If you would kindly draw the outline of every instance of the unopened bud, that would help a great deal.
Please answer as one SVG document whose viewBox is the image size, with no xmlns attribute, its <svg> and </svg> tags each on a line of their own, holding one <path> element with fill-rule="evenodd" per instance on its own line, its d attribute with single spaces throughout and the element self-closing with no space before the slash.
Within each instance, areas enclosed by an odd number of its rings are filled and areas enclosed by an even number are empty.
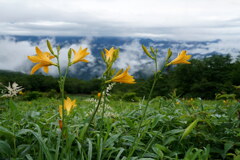
<svg viewBox="0 0 240 160">
<path fill-rule="evenodd" d="M 62 121 L 63 120 L 59 120 L 59 126 L 62 131 L 63 124 Z"/>
<path fill-rule="evenodd" d="M 57 51 L 59 54 L 60 50 L 60 46 L 57 46 Z"/>
<path fill-rule="evenodd" d="M 54 54 L 51 44 L 49 40 L 47 40 L 47 45 L 50 52 L 54 55 Z"/>
<path fill-rule="evenodd" d="M 115 77 L 116 76 L 120 75 L 123 71 L 123 69 L 121 69 L 116 73 Z"/>
<path fill-rule="evenodd" d="M 72 49 L 70 48 L 68 52 L 68 59 L 71 59 Z"/>
<path fill-rule="evenodd" d="M 115 49 L 113 53 L 112 61 L 110 62 L 111 64 L 116 61 L 119 56 L 119 49 Z"/>
<path fill-rule="evenodd" d="M 103 60 L 106 61 L 106 59 L 105 55 L 103 51 L 101 51 L 101 55 Z"/>
<path fill-rule="evenodd" d="M 151 52 L 154 54 L 155 54 L 154 48 L 152 47 L 150 47 Z"/>
<path fill-rule="evenodd" d="M 97 96 L 100 100 L 101 95 L 101 94 L 102 93 L 98 92 Z"/>
<path fill-rule="evenodd" d="M 168 50 L 167 56 L 167 60 L 172 56 L 172 52 L 170 48 Z"/>
<path fill-rule="evenodd" d="M 142 47 L 143 51 L 147 54 L 146 55 L 152 59 L 154 59 L 154 57 L 152 56 L 144 45 L 142 45 Z"/>
</svg>

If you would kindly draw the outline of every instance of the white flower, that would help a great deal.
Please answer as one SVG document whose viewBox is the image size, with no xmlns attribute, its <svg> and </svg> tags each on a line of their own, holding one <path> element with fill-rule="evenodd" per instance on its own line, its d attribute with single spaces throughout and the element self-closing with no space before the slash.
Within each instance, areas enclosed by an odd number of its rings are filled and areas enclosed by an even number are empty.
<svg viewBox="0 0 240 160">
<path fill-rule="evenodd" d="M 23 89 L 21 85 L 20 87 L 15 81 L 14 84 L 13 82 L 11 86 L 10 82 L 8 86 L 3 86 L 7 89 L 7 93 L 1 96 L 4 97 L 12 97 L 17 96 L 18 93 L 24 89 L 24 87 Z M 3 91 L 2 92 L 3 94 Z"/>
</svg>

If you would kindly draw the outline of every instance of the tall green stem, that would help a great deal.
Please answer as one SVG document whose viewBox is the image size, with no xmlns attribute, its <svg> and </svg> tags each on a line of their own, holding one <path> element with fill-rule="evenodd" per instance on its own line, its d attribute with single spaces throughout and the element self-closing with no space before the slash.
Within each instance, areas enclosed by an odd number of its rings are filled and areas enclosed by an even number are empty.
<svg viewBox="0 0 240 160">
<path fill-rule="evenodd" d="M 141 159 L 144 155 L 148 150 L 152 144 L 155 139 L 156 139 L 157 135 L 159 135 L 159 134 L 161 130 L 157 130 L 159 131 L 153 136 L 155 137 L 152 137 L 147 146 L 147 148 L 146 148 L 141 156 Z"/>
<path fill-rule="evenodd" d="M 98 103 L 89 121 L 86 131 L 88 131 L 89 128 L 91 123 L 92 123 L 93 120 L 99 108 L 101 102 L 103 91 L 101 91 L 101 94 L 99 98 Z"/>
<path fill-rule="evenodd" d="M 100 106 L 102 97 L 104 96 L 103 105 L 102 116 L 101 114 L 102 118 L 102 123 L 100 124 L 103 124 L 103 121 L 105 109 L 106 95 L 106 87 L 105 80 L 108 79 L 109 75 L 109 71 L 111 68 L 111 66 L 107 66 L 107 68 L 103 75 L 106 75 L 104 76 L 103 76 L 103 80 L 102 89 L 100 93 L 101 93 L 96 107 L 89 121 L 86 131 L 88 131 L 89 128 L 98 110 Z M 102 129 L 103 125 L 101 125 L 101 135 L 102 133 Z"/>
<path fill-rule="evenodd" d="M 152 95 L 153 90 L 157 81 L 156 77 L 155 79 L 154 77 L 154 81 L 151 89 L 149 95 L 146 106 L 144 109 L 142 118 L 141 118 L 137 132 L 135 136 L 134 143 L 133 141 L 132 150 L 131 148 L 130 152 L 128 156 L 128 159 L 131 157 L 135 150 L 138 144 L 137 140 L 138 141 L 140 141 L 141 136 L 141 135 L 139 136 L 140 138 L 138 138 L 139 133 L 142 126 L 143 120 L 145 119 L 146 113 L 147 110 L 149 105 L 150 99 L 150 98 Z"/>
<path fill-rule="evenodd" d="M 62 130 L 64 130 L 65 126 L 65 119 L 64 114 L 65 116 L 64 111 L 64 84 L 61 70 L 60 65 L 59 56 L 60 54 L 58 50 L 58 55 L 56 57 L 57 61 L 57 65 L 59 76 L 59 87 L 61 95 L 62 110 Z"/>
<path fill-rule="evenodd" d="M 153 91 L 155 87 L 156 83 L 159 78 L 159 73 L 161 73 L 162 69 L 163 71 L 165 67 L 165 63 L 163 67 L 159 72 L 158 69 L 157 57 L 156 55 L 154 60 L 155 64 L 155 70 L 154 79 L 149 95 L 147 101 L 145 109 L 144 107 L 143 115 L 140 121 L 139 126 L 137 130 L 137 133 L 136 133 L 134 141 L 131 149 L 130 150 L 128 157 L 129 160 L 130 158 L 136 149 L 138 145 L 138 143 L 141 139 L 141 135 L 140 130 L 142 128 L 142 124 L 145 118 L 147 110 L 149 106 L 150 101 L 152 96 Z M 140 136 L 139 134 L 140 132 Z"/>
<path fill-rule="evenodd" d="M 102 138 L 103 129 L 104 125 L 104 117 L 106 102 L 106 95 L 107 97 L 106 88 L 105 91 L 102 93 L 104 93 L 103 98 L 103 102 L 102 111 L 101 118 L 102 122 L 101 125 L 101 129 L 100 134 Z"/>
<path fill-rule="evenodd" d="M 69 68 L 71 64 L 71 57 L 68 58 L 68 64 L 64 75 L 63 77 L 61 69 L 60 64 L 59 56 L 60 54 L 58 50 L 58 55 L 56 56 L 57 60 L 57 65 L 59 76 L 59 86 L 61 94 L 62 110 L 62 128 L 63 134 L 66 128 L 65 121 L 64 100 L 65 96 L 64 95 L 65 86 L 65 82 L 68 72 Z"/>
</svg>

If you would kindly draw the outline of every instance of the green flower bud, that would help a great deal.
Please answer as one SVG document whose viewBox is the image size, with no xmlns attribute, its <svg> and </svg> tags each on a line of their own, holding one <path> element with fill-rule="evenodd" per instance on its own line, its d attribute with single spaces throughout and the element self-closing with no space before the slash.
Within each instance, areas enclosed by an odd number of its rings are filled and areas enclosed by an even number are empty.
<svg viewBox="0 0 240 160">
<path fill-rule="evenodd" d="M 143 51 L 147 54 L 146 55 L 152 59 L 154 59 L 154 57 L 152 56 L 144 45 L 142 45 L 142 47 Z"/>
<path fill-rule="evenodd" d="M 113 54 L 113 62 L 116 61 L 116 60 L 119 56 L 119 49 L 116 49 Z"/>
<path fill-rule="evenodd" d="M 57 46 L 57 51 L 59 54 L 60 50 L 60 46 Z"/>
<path fill-rule="evenodd" d="M 123 69 L 121 69 L 116 73 L 115 77 L 116 76 L 120 75 L 123 71 Z"/>
<path fill-rule="evenodd" d="M 106 58 L 104 53 L 105 52 L 101 51 L 101 55 L 103 60 L 105 61 L 103 62 L 106 62 Z"/>
<path fill-rule="evenodd" d="M 68 52 L 68 59 L 71 59 L 72 49 L 70 48 Z"/>
<path fill-rule="evenodd" d="M 170 48 L 168 50 L 167 56 L 167 60 L 172 56 L 172 52 Z"/>
<path fill-rule="evenodd" d="M 152 47 L 150 47 L 151 52 L 154 54 L 155 54 L 154 48 Z"/>
<path fill-rule="evenodd" d="M 54 54 L 51 44 L 49 40 L 47 40 L 47 45 L 50 52 L 54 55 Z"/>
</svg>

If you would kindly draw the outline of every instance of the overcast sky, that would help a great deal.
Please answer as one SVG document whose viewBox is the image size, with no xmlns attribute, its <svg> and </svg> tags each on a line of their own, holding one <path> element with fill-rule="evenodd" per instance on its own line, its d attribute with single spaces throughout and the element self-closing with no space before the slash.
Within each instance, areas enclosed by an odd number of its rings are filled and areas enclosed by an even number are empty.
<svg viewBox="0 0 240 160">
<path fill-rule="evenodd" d="M 121 36 L 142 37 L 163 38 L 167 39 L 188 40 L 231 39 L 239 39 L 240 31 L 240 0 L 0 0 L 0 35 L 37 35 L 60 36 Z"/>
</svg>

